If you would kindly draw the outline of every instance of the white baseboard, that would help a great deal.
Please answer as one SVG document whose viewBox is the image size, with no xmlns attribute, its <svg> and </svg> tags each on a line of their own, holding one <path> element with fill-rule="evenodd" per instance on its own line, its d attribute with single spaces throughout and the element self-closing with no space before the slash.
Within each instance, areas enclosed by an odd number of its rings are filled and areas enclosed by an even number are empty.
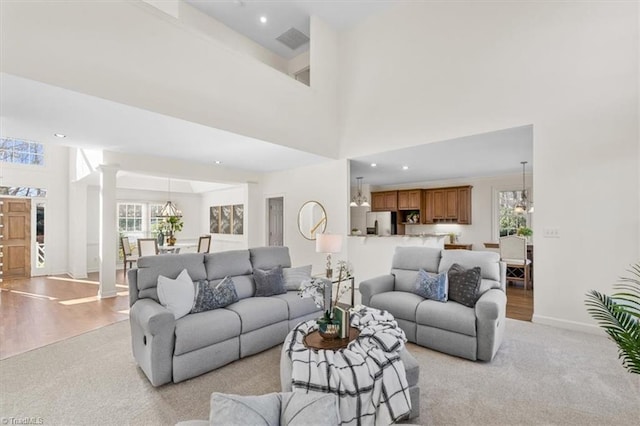
<svg viewBox="0 0 640 426">
<path fill-rule="evenodd" d="M 562 319 L 534 314 L 531 321 L 538 324 L 547 325 L 559 328 L 603 336 L 607 334 L 600 328 L 596 325 Z"/>
</svg>

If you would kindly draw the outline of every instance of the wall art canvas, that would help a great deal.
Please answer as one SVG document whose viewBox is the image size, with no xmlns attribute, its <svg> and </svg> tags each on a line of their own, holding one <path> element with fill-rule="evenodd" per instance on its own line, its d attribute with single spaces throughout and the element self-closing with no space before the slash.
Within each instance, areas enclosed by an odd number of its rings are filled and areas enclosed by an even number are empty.
<svg viewBox="0 0 640 426">
<path fill-rule="evenodd" d="M 243 235 L 243 210 L 244 206 L 241 204 L 237 205 L 233 205 L 232 208 L 232 234 L 237 235 Z"/>
<path fill-rule="evenodd" d="M 210 207 L 210 233 L 219 233 L 220 219 L 220 206 L 214 206 Z"/>
<path fill-rule="evenodd" d="M 220 217 L 220 221 L 219 234 L 231 234 L 232 212 L 232 206 L 228 205 L 229 206 L 221 206 L 220 210 L 221 212 Z"/>
</svg>

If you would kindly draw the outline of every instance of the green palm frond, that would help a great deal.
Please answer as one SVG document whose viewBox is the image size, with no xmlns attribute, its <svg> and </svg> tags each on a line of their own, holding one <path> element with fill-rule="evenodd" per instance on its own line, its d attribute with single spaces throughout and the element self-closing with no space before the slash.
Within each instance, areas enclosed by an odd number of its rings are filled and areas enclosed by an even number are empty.
<svg viewBox="0 0 640 426">
<path fill-rule="evenodd" d="M 588 293 L 585 302 L 588 312 L 598 323 L 618 346 L 618 354 L 625 368 L 632 373 L 640 374 L 640 263 L 632 266 L 629 272 L 636 277 L 621 278 L 619 282 L 613 286 L 618 292 L 609 296 L 594 290 Z"/>
</svg>

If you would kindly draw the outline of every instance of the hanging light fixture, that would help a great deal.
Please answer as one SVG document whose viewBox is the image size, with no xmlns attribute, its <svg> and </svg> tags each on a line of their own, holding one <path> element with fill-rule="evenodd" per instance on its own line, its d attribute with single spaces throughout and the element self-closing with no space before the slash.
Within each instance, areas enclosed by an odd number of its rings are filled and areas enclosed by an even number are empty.
<svg viewBox="0 0 640 426">
<path fill-rule="evenodd" d="M 171 188 L 170 177 L 168 180 L 168 200 L 162 208 L 159 215 L 156 217 L 169 217 L 173 216 L 182 217 L 182 213 L 171 201 Z"/>
<path fill-rule="evenodd" d="M 527 161 L 521 161 L 523 173 L 522 171 L 522 183 L 523 181 L 521 196 L 519 200 L 514 207 L 514 213 L 519 214 L 524 214 L 527 210 L 528 203 L 525 186 L 525 166 L 527 163 Z"/>
<path fill-rule="evenodd" d="M 368 201 L 366 196 L 363 195 L 362 188 L 362 181 L 363 177 L 357 177 L 357 191 L 355 196 L 353 196 L 350 205 L 352 207 L 369 207 L 370 205 Z"/>
</svg>

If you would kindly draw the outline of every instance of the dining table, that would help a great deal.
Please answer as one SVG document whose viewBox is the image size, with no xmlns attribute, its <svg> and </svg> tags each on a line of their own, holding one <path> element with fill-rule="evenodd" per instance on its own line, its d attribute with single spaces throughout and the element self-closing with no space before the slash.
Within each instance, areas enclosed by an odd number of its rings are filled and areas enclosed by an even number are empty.
<svg viewBox="0 0 640 426">
<path fill-rule="evenodd" d="M 181 243 L 176 243 L 171 246 L 166 244 L 158 247 L 158 254 L 178 254 L 185 251 L 192 252 L 192 248 L 197 250 L 198 242 L 183 242 Z"/>
</svg>

